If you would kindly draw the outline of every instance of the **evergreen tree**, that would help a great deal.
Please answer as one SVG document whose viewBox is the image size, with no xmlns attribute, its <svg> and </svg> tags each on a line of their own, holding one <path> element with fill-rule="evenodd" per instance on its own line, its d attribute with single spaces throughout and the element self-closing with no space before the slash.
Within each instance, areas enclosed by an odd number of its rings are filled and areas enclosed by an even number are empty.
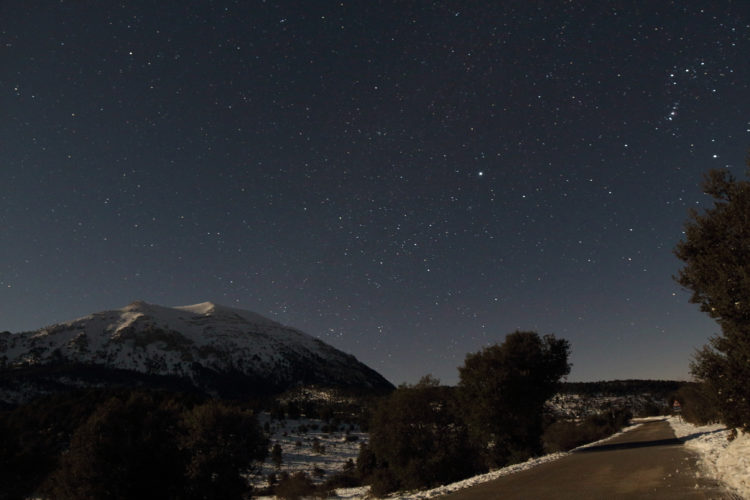
<svg viewBox="0 0 750 500">
<path fill-rule="evenodd" d="M 428 376 L 415 386 L 401 386 L 379 404 L 374 413 L 370 427 L 370 445 L 362 447 L 358 460 L 358 469 L 372 485 L 375 494 L 384 494 L 396 489 L 409 489 L 433 486 L 462 479 L 476 472 L 475 451 L 469 447 L 466 428 L 460 420 L 452 388 L 440 387 L 436 379 Z"/>
<path fill-rule="evenodd" d="M 507 336 L 503 344 L 490 346 L 477 353 L 467 355 L 464 365 L 459 368 L 460 380 L 458 390 L 462 408 L 471 438 L 476 447 L 482 450 L 487 465 L 491 467 L 522 461 L 542 452 L 543 413 L 545 401 L 557 392 L 561 378 L 569 373 L 571 367 L 568 363 L 569 343 L 563 339 L 557 339 L 551 335 L 540 337 L 537 333 L 518 331 Z"/>
<path fill-rule="evenodd" d="M 68 452 L 63 455 L 60 466 L 46 481 L 45 493 L 51 498 L 61 499 L 96 500 L 135 498 L 150 498 L 179 499 L 185 485 L 184 476 L 184 457 L 178 448 L 175 427 L 177 420 L 177 410 L 174 405 L 167 403 L 160 404 L 149 394 L 134 394 L 126 400 L 114 397 L 101 404 L 81 427 L 73 434 Z"/>
<path fill-rule="evenodd" d="M 250 488 L 243 474 L 250 470 L 253 463 L 263 459 L 267 451 L 267 442 L 254 416 L 247 411 L 215 401 L 195 405 L 167 394 L 135 392 L 112 397 L 99 404 L 84 423 L 71 436 L 69 448 L 61 457 L 59 466 L 47 479 L 42 489 L 45 498 L 86 500 L 146 498 L 175 499 L 241 499 L 249 493 Z"/>
<path fill-rule="evenodd" d="M 716 401 L 723 422 L 730 427 L 750 430 L 750 182 L 737 180 L 727 170 L 712 170 L 706 174 L 703 185 L 704 191 L 713 197 L 714 205 L 701 213 L 693 209 L 685 228 L 685 236 L 675 249 L 675 255 L 685 263 L 676 278 L 679 283 L 692 291 L 691 302 L 699 304 L 701 309 L 717 321 L 722 333 L 712 337 L 709 344 L 697 353 L 691 368 L 693 375 L 704 384 Z"/>
<path fill-rule="evenodd" d="M 249 490 L 249 486 L 243 474 L 249 471 L 255 462 L 264 460 L 267 453 L 267 441 L 257 421 L 252 413 L 217 401 L 210 401 L 188 411 L 183 418 L 182 425 L 184 434 L 181 440 L 181 446 L 190 456 L 187 466 L 187 493 L 184 498 L 196 499 L 242 499 Z"/>
</svg>

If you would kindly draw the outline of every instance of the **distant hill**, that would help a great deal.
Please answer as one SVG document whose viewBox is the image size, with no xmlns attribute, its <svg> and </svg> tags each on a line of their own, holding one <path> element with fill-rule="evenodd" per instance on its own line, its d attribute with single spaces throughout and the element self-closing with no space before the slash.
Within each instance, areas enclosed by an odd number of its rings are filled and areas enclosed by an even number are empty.
<svg viewBox="0 0 750 500">
<path fill-rule="evenodd" d="M 610 381 L 584 382 L 569 382 L 563 383 L 559 393 L 547 402 L 547 408 L 549 412 L 557 417 L 567 419 L 580 419 L 589 415 L 601 413 L 614 409 L 627 409 L 635 416 L 650 416 L 667 414 L 671 411 L 670 404 L 670 397 L 674 396 L 677 390 L 689 382 L 679 381 L 654 380 L 614 380 Z"/>
<path fill-rule="evenodd" d="M 378 392 L 394 388 L 385 378 L 356 359 L 309 335 L 251 312 L 206 302 L 189 306 L 165 307 L 138 301 L 120 309 L 94 313 L 78 319 L 23 333 L 0 332 L 0 401 L 9 404 L 20 402 L 37 393 L 53 392 L 72 387 L 114 385 L 151 386 L 195 390 L 226 397 L 244 397 L 275 393 L 300 385 L 315 385 Z"/>
<path fill-rule="evenodd" d="M 656 396 L 667 396 L 676 391 L 681 387 L 688 383 L 684 381 L 662 380 L 634 379 L 628 379 L 624 380 L 619 380 L 588 382 L 566 382 L 562 384 L 561 393 L 585 395 L 622 396 L 641 394 L 650 394 Z"/>
</svg>

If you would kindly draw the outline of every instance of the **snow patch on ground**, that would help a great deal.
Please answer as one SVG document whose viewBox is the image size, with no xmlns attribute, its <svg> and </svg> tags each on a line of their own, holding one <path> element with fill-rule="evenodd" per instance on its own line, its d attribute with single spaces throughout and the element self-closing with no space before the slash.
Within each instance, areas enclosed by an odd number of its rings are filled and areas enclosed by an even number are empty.
<svg viewBox="0 0 750 500">
<path fill-rule="evenodd" d="M 672 416 L 668 420 L 677 437 L 684 442 L 685 446 L 698 453 L 700 457 L 700 463 L 707 476 L 723 482 L 736 493 L 746 499 L 750 499 L 750 434 L 746 434 L 740 431 L 734 441 L 729 441 L 728 436 L 730 432 L 723 424 L 713 424 L 702 426 L 693 425 L 685 422 L 679 417 Z"/>
<path fill-rule="evenodd" d="M 279 444 L 282 451 L 282 462 L 278 468 L 269 456 L 263 464 L 259 473 L 254 482 L 254 486 L 260 488 L 268 486 L 267 480 L 270 474 L 279 475 L 282 471 L 291 475 L 297 472 L 306 472 L 314 482 L 319 484 L 333 475 L 342 472 L 348 460 L 356 461 L 359 452 L 360 444 L 368 439 L 368 434 L 351 424 L 340 424 L 334 429 L 321 420 L 302 417 L 298 419 L 272 420 L 269 414 L 265 412 L 258 415 L 259 423 L 263 426 L 268 425 L 271 434 L 270 438 L 269 449 L 275 444 Z M 359 498 L 363 496 L 343 496 L 339 493 L 339 498 Z M 271 497 L 257 497 L 262 499 Z"/>
</svg>

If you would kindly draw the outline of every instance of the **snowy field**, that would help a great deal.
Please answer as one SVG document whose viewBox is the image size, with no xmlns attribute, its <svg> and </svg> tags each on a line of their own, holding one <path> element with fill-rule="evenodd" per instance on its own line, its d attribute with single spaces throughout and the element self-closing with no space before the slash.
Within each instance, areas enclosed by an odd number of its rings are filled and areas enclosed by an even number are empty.
<svg viewBox="0 0 750 500">
<path fill-rule="evenodd" d="M 272 474 L 303 472 L 307 473 L 314 482 L 321 483 L 334 474 L 342 471 L 349 460 L 356 461 L 361 443 L 367 440 L 368 434 L 360 431 L 357 427 L 346 424 L 339 424 L 335 429 L 318 419 L 299 418 L 299 419 L 272 420 L 267 412 L 259 415 L 259 423 L 264 426 L 268 423 L 271 434 L 269 448 L 275 444 L 279 444 L 282 451 L 282 463 L 277 467 L 269 456 L 263 465 L 260 478 L 255 482 L 255 486 L 264 487 L 268 485 L 267 478 Z"/>
<path fill-rule="evenodd" d="M 685 446 L 697 452 L 701 458 L 700 463 L 706 476 L 723 482 L 737 494 L 746 499 L 750 499 L 750 435 L 740 432 L 732 442 L 727 439 L 729 432 L 726 427 L 720 424 L 697 426 L 686 423 L 678 417 L 669 417 L 669 422 L 678 438 L 685 442 Z"/>
</svg>

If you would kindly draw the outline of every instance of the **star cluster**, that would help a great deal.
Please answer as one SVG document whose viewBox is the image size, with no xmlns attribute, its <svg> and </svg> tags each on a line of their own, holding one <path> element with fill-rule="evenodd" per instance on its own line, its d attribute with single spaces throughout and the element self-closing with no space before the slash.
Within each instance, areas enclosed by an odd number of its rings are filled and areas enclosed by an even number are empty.
<svg viewBox="0 0 750 500">
<path fill-rule="evenodd" d="M 716 330 L 671 279 L 680 264 L 671 256 L 689 209 L 708 202 L 699 187 L 702 171 L 723 166 L 741 174 L 750 139 L 750 7 L 740 2 L 496 2 L 313 2 L 224 0 L 212 2 L 3 3 L 0 7 L 0 86 L 2 183 L 0 187 L 0 330 L 19 331 L 141 299 L 166 305 L 212 301 L 249 309 L 299 328 L 353 354 L 395 382 L 412 381 L 429 372 L 452 384 L 464 357 L 520 327 L 567 338 L 573 343 L 573 380 L 620 378 L 686 378 L 689 355 Z"/>
</svg>

